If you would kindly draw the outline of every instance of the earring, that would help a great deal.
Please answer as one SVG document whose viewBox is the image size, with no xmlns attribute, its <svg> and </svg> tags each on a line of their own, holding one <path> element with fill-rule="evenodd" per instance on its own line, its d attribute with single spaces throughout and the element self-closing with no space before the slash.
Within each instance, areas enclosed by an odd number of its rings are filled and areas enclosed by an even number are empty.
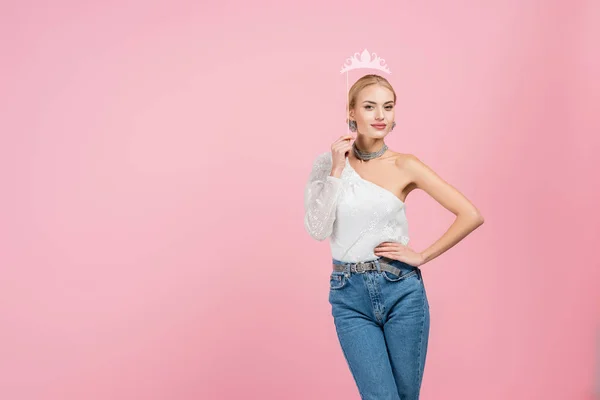
<svg viewBox="0 0 600 400">
<path fill-rule="evenodd" d="M 396 123 L 394 120 L 393 122 L 390 130 L 393 130 L 396 125 Z"/>
<path fill-rule="evenodd" d="M 349 124 L 349 127 L 352 132 L 356 132 L 357 130 L 357 126 L 356 121 L 350 120 L 348 124 Z"/>
</svg>

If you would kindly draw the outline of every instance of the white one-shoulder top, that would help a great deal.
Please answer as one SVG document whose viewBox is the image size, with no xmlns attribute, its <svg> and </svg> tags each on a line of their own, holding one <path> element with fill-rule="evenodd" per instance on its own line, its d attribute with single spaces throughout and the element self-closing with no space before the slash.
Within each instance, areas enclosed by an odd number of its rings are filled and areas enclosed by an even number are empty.
<svg viewBox="0 0 600 400">
<path fill-rule="evenodd" d="M 405 212 L 406 205 L 398 197 L 388 190 L 370 181 L 364 179 L 351 167 L 348 157 L 340 178 L 330 176 L 332 165 L 332 152 L 326 152 L 316 156 L 304 193 L 304 228 L 314 239 L 322 241 L 328 238 L 333 259 L 346 262 L 372 261 L 381 257 L 374 255 L 374 248 L 382 242 L 397 242 L 407 245 L 409 241 L 408 230 L 408 223 Z"/>
</svg>

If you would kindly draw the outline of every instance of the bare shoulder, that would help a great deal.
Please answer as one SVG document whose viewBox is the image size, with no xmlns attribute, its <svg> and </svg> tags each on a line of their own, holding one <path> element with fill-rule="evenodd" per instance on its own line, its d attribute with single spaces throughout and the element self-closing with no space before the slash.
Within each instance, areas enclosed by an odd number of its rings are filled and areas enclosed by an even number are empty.
<svg viewBox="0 0 600 400">
<path fill-rule="evenodd" d="M 392 152 L 391 158 L 393 159 L 395 164 L 399 169 L 403 170 L 407 167 L 407 163 L 409 163 L 411 159 L 417 160 L 418 161 L 417 157 L 409 153 L 406 153 Z"/>
<path fill-rule="evenodd" d="M 402 174 L 404 176 L 408 177 L 410 182 L 413 182 L 414 178 L 413 177 L 414 171 L 414 164 L 421 162 L 415 155 L 407 153 L 393 152 L 393 151 L 389 157 L 390 160 L 393 160 L 395 166 Z"/>
<path fill-rule="evenodd" d="M 428 180 L 435 179 L 442 179 L 433 171 L 434 170 L 421 160 L 415 155 L 410 153 L 398 153 L 398 156 L 395 162 L 397 167 L 410 176 L 411 182 L 415 184 L 418 187 L 422 189 L 427 185 Z"/>
<path fill-rule="evenodd" d="M 414 155 L 407 153 L 403 153 L 392 151 L 391 148 L 388 155 L 386 158 L 388 163 L 394 164 L 396 169 L 404 176 L 407 176 L 409 171 L 409 164 L 411 163 L 411 159 L 418 159 Z"/>
<path fill-rule="evenodd" d="M 481 219 L 481 214 L 477 208 L 457 189 L 454 186 L 447 182 L 430 167 L 416 156 L 412 154 L 403 154 L 395 163 L 408 175 L 412 185 L 416 188 L 423 190 L 444 207 L 456 215 L 461 214 L 466 214 L 473 215 Z"/>
</svg>

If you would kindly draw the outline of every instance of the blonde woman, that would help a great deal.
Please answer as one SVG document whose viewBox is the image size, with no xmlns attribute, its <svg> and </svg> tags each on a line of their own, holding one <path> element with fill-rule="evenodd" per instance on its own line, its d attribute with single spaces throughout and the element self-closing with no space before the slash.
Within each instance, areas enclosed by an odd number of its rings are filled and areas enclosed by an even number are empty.
<svg viewBox="0 0 600 400">
<path fill-rule="evenodd" d="M 332 256 L 329 297 L 336 331 L 343 353 L 362 399 L 378 400 L 389 399 L 418 400 L 425 365 L 430 325 L 429 305 L 420 267 L 451 248 L 484 222 L 483 216 L 469 200 L 413 155 L 394 152 L 385 145 L 384 139 L 394 127 L 396 94 L 389 82 L 379 75 L 370 74 L 361 77 L 348 92 L 348 121 L 350 128 L 356 135 L 341 136 L 331 146 L 331 150 L 318 155 L 314 161 L 304 196 L 305 214 L 304 227 L 315 240 L 329 239 Z M 415 189 L 423 190 L 444 207 L 456 215 L 455 221 L 439 240 L 423 251 L 418 252 L 409 247 L 408 223 L 405 212 L 407 195 Z"/>
</svg>

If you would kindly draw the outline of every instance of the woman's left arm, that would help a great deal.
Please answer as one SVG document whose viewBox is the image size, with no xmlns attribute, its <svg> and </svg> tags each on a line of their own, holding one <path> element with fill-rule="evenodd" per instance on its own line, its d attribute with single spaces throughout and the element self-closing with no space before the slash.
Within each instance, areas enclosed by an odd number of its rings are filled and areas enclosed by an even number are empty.
<svg viewBox="0 0 600 400">
<path fill-rule="evenodd" d="M 484 218 L 477 208 L 461 193 L 455 188 L 440 177 L 429 167 L 415 156 L 410 154 L 404 165 L 405 170 L 411 175 L 412 181 L 416 187 L 423 190 L 445 208 L 456 215 L 456 219 L 448 229 L 436 242 L 420 253 L 423 264 L 434 259 L 455 245 L 478 227 L 484 223 Z"/>
</svg>

